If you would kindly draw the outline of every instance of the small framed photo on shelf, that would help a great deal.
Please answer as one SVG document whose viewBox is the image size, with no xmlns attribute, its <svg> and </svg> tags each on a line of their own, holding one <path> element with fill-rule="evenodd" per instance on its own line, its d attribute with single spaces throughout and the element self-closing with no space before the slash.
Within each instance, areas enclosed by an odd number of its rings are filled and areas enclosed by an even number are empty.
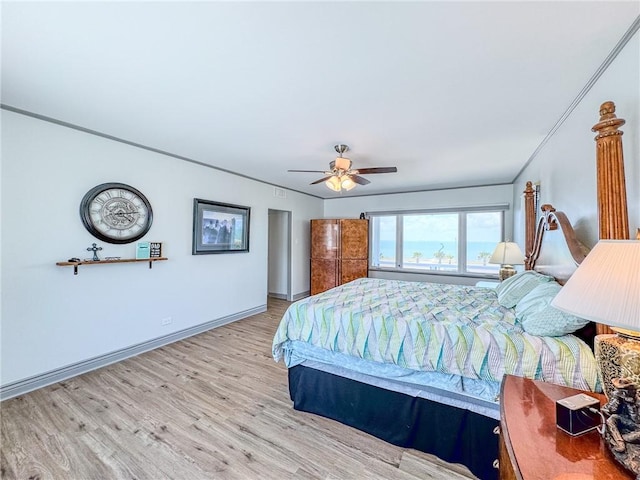
<svg viewBox="0 0 640 480">
<path fill-rule="evenodd" d="M 150 257 L 150 242 L 138 242 L 136 245 L 136 254 L 135 258 L 138 259 L 149 259 Z"/>
<path fill-rule="evenodd" d="M 158 258 L 162 257 L 162 242 L 150 242 L 150 258 Z"/>
<path fill-rule="evenodd" d="M 249 241 L 250 207 L 222 203 L 199 199 L 194 199 L 193 238 L 192 255 L 224 253 L 240 253 L 249 251 Z"/>
</svg>

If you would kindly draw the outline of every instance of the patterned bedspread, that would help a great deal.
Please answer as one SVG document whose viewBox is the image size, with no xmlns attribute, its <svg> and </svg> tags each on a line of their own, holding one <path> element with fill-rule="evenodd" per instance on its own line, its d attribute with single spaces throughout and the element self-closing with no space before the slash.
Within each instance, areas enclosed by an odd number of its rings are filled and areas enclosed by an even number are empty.
<svg viewBox="0 0 640 480">
<path fill-rule="evenodd" d="M 499 382 L 504 374 L 511 374 L 587 390 L 599 390 L 595 358 L 588 345 L 573 335 L 558 337 L 540 337 L 527 334 L 516 322 L 514 310 L 499 306 L 495 292 L 490 289 L 457 285 L 397 281 L 367 278 L 357 280 L 292 304 L 285 313 L 273 340 L 272 355 L 277 362 L 294 341 L 301 341 L 334 352 L 420 371 L 431 371 L 458 375 L 465 377 Z"/>
</svg>

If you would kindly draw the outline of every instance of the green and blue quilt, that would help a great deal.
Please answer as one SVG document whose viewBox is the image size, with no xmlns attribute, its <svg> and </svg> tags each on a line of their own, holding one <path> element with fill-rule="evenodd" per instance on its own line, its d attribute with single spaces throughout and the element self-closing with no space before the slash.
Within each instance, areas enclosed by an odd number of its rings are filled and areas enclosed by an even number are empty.
<svg viewBox="0 0 640 480">
<path fill-rule="evenodd" d="M 485 288 L 456 285 L 398 281 L 367 278 L 357 280 L 292 304 L 285 313 L 273 340 L 272 354 L 276 362 L 284 357 L 288 364 L 286 350 L 301 342 L 332 352 L 375 362 L 394 365 L 416 371 L 445 373 L 473 379 L 500 382 L 505 373 L 588 390 L 600 390 L 595 359 L 590 347 L 576 336 L 543 337 L 527 334 L 516 321 L 514 310 L 499 305 L 495 291 Z"/>
</svg>

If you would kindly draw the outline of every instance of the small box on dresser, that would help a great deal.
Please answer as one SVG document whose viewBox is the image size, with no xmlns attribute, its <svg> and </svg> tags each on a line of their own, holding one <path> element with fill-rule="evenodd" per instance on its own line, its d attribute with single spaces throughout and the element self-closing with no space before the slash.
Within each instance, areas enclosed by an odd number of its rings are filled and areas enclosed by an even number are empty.
<svg viewBox="0 0 640 480">
<path fill-rule="evenodd" d="M 558 428 L 571 435 L 580 435 L 596 428 L 601 424 L 601 418 L 598 412 L 600 404 L 599 400 L 582 393 L 561 399 L 556 401 L 556 421 Z"/>
</svg>

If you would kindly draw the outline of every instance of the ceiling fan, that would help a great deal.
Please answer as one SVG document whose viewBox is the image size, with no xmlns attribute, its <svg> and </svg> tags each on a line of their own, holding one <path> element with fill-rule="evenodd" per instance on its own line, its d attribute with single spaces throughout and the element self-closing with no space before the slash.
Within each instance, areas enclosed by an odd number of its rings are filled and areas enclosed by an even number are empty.
<svg viewBox="0 0 640 480">
<path fill-rule="evenodd" d="M 330 162 L 330 169 L 326 171 L 310 170 L 287 170 L 292 172 L 324 173 L 326 176 L 311 183 L 312 185 L 324 182 L 329 189 L 339 192 L 342 190 L 350 190 L 358 184 L 363 185 L 367 185 L 371 181 L 359 175 L 387 173 L 393 173 L 397 172 L 397 167 L 376 167 L 357 169 L 352 169 L 352 161 L 342 156 L 344 152 L 349 151 L 349 146 L 342 144 L 333 146 L 339 155 L 335 160 Z"/>
</svg>

